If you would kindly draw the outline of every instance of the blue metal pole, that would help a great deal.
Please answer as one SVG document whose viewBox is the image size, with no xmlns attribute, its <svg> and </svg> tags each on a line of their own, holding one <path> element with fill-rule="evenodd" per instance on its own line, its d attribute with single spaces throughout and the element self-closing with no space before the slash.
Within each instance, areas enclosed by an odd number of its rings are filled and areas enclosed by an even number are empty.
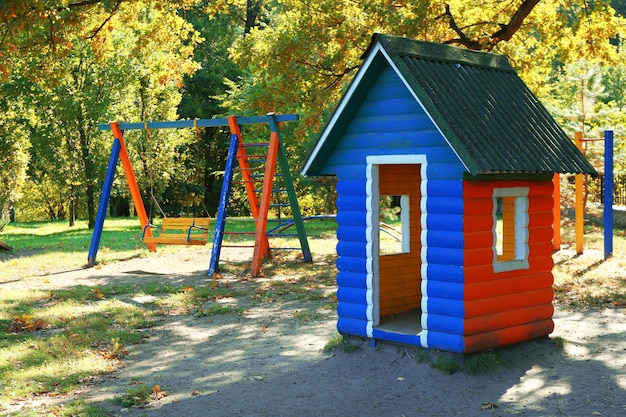
<svg viewBox="0 0 626 417">
<path fill-rule="evenodd" d="M 191 120 L 169 121 L 164 121 L 138 122 L 132 123 L 120 122 L 119 126 L 121 130 L 133 130 L 149 128 L 151 129 L 170 128 L 214 127 L 219 126 L 229 126 L 228 118 L 220 118 L 216 119 L 201 119 Z M 270 123 L 274 120 L 281 122 L 285 122 L 298 120 L 298 115 L 294 114 L 282 114 L 278 115 L 269 115 L 261 116 L 237 117 L 237 124 L 244 125 L 262 123 Z M 111 130 L 110 124 L 102 124 L 98 125 L 98 130 Z"/>
<path fill-rule="evenodd" d="M 99 246 L 109 201 L 121 147 L 120 141 L 115 137 L 113 144 L 101 196 L 95 224 L 89 251 L 87 267 L 92 267 L 95 265 L 96 257 Z"/>
<path fill-rule="evenodd" d="M 614 185 L 613 174 L 614 142 L 614 131 L 605 131 L 605 138 L 604 143 L 605 147 L 604 152 L 604 194 L 603 198 L 604 208 L 604 258 L 606 259 L 612 255 L 613 249 L 613 220 L 614 216 L 613 209 Z"/>
<path fill-rule="evenodd" d="M 232 185 L 232 181 L 236 159 L 238 144 L 238 135 L 233 133 L 231 139 L 227 159 L 218 206 L 217 218 L 215 227 L 211 258 L 208 276 L 212 276 L 218 269 L 220 254 L 226 219 L 226 214 L 230 197 Z"/>
</svg>

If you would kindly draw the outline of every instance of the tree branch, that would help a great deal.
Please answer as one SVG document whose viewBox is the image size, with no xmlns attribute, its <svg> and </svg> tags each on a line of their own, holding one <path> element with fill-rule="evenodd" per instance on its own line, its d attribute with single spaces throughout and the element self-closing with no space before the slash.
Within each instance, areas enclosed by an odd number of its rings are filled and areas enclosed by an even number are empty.
<svg viewBox="0 0 626 417">
<path fill-rule="evenodd" d="M 78 2 L 74 3 L 71 3 L 66 6 L 68 8 L 74 8 L 87 6 L 102 3 L 102 0 L 86 0 Z"/>
<path fill-rule="evenodd" d="M 444 17 L 448 19 L 450 29 L 452 29 L 458 36 L 458 38 L 445 41 L 444 40 L 444 44 L 458 44 L 464 46 L 469 49 L 479 50 L 484 48 L 484 46 L 481 42 L 477 40 L 473 40 L 467 37 L 467 36 L 458 25 L 454 17 L 451 12 L 449 4 L 445 4 L 445 11 L 439 18 Z"/>
<path fill-rule="evenodd" d="M 481 37 L 477 39 L 470 39 L 457 24 L 448 4 L 445 5 L 445 12 L 437 18 L 447 18 L 448 20 L 450 29 L 459 37 L 457 38 L 444 41 L 445 44 L 456 44 L 464 46 L 469 49 L 478 50 L 491 50 L 500 42 L 509 41 L 520 28 L 525 18 L 529 15 L 540 0 L 524 0 L 518 8 L 510 20 L 508 24 L 500 24 L 500 29 L 492 34 L 488 37 Z"/>
<path fill-rule="evenodd" d="M 532 11 L 534 7 L 538 4 L 540 0 L 524 0 L 516 12 L 511 18 L 508 24 L 501 24 L 501 29 L 493 34 L 491 36 L 491 41 L 494 46 L 499 42 L 504 41 L 509 41 L 512 37 L 520 28 L 524 20 Z"/>
<path fill-rule="evenodd" d="M 119 1 L 111 11 L 108 17 L 102 22 L 100 26 L 93 31 L 91 35 L 89 35 L 86 39 L 90 40 L 94 38 L 111 19 L 117 12 L 123 0 Z"/>
</svg>

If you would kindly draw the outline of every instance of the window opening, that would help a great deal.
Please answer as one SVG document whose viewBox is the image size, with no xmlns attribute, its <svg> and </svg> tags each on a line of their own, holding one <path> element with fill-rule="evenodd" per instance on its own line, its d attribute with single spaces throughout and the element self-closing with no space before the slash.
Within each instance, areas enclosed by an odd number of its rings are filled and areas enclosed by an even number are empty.
<svg viewBox="0 0 626 417">
<path fill-rule="evenodd" d="M 381 195 L 379 198 L 379 255 L 389 255 L 406 253 L 410 252 L 409 195 Z"/>
<path fill-rule="evenodd" d="M 494 272 L 501 272 L 528 268 L 528 188 L 520 187 L 518 188 L 494 188 L 493 198 L 494 242 L 493 250 L 494 254 Z"/>
</svg>

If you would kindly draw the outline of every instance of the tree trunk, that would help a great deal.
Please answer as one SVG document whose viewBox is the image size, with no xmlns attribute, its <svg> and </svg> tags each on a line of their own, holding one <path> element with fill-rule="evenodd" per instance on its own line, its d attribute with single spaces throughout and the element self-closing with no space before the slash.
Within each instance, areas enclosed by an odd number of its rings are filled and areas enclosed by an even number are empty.
<svg viewBox="0 0 626 417">
<path fill-rule="evenodd" d="M 75 225 L 75 221 L 77 216 L 76 193 L 75 187 L 71 187 L 71 195 L 70 195 L 68 211 L 69 227 L 73 227 Z"/>
<path fill-rule="evenodd" d="M 261 8 L 262 0 L 247 0 L 246 14 L 246 18 L 244 30 L 244 35 L 249 34 L 251 30 L 256 24 L 257 17 L 259 13 Z"/>
<path fill-rule="evenodd" d="M 84 175 L 86 186 L 86 199 L 88 219 L 88 228 L 92 230 L 95 225 L 95 218 L 96 214 L 95 205 L 95 186 L 96 174 L 94 164 L 91 157 L 89 147 L 89 137 L 86 130 L 85 119 L 83 113 L 84 109 L 80 106 L 77 112 L 77 124 L 79 136 L 80 151 L 81 153 L 84 171 Z"/>
</svg>

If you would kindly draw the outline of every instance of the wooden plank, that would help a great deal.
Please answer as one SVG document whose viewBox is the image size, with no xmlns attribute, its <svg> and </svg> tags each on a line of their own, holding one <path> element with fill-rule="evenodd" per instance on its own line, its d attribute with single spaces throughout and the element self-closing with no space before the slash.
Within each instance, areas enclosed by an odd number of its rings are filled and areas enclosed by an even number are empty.
<svg viewBox="0 0 626 417">
<path fill-rule="evenodd" d="M 507 345 L 548 335 L 554 330 L 554 324 L 552 318 L 547 318 L 516 326 L 508 327 L 492 331 L 464 337 L 464 353 L 470 353 L 479 351 L 490 348 Z"/>
<path fill-rule="evenodd" d="M 548 319 L 552 317 L 554 309 L 551 303 L 545 303 L 543 304 L 501 312 L 476 317 L 465 320 L 465 334 L 469 335 L 487 332 Z"/>
<path fill-rule="evenodd" d="M 144 236 L 143 241 L 148 244 L 173 244 L 196 245 L 205 245 L 208 239 L 208 233 L 210 222 L 210 218 L 163 218 L 160 230 L 159 236 Z M 145 231 L 149 230 L 148 226 Z"/>
<path fill-rule="evenodd" d="M 546 287 L 533 290 L 503 295 L 497 297 L 485 298 L 478 300 L 465 300 L 465 318 L 471 318 L 478 317 L 490 314 L 529 307 L 539 305 L 551 303 L 554 297 L 554 293 L 552 287 Z"/>
<path fill-rule="evenodd" d="M 4 242 L 0 241 L 0 250 L 9 251 L 9 252 L 13 250 L 12 246 Z"/>
</svg>

